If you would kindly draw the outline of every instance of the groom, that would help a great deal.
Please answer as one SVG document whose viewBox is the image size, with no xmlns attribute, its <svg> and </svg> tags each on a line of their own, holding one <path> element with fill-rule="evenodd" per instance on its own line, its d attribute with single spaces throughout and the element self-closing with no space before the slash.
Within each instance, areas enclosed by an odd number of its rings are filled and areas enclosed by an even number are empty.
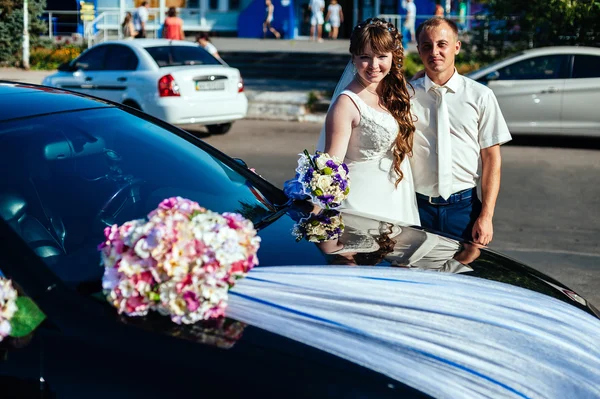
<svg viewBox="0 0 600 399">
<path fill-rule="evenodd" d="M 411 106 L 412 113 L 416 118 L 412 165 L 420 217 L 422 226 L 440 231 L 485 245 L 491 241 L 493 236 L 493 216 L 500 185 L 501 165 L 500 145 L 508 141 L 511 137 L 493 92 L 485 86 L 462 76 L 455 69 L 455 57 L 460 51 L 461 43 L 458 39 L 458 29 L 455 22 L 445 18 L 435 17 L 422 23 L 417 30 L 418 51 L 425 68 L 425 76 L 412 82 L 415 92 Z M 482 201 L 478 199 L 476 185 L 481 178 Z"/>
</svg>

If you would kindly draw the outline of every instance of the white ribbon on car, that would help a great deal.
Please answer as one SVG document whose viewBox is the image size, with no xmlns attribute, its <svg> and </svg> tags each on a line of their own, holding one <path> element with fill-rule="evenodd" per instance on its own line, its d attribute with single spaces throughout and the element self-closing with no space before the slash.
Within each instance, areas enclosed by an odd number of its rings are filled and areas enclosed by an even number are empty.
<svg viewBox="0 0 600 399">
<path fill-rule="evenodd" d="M 583 398 L 600 397 L 600 320 L 575 307 L 554 298 L 518 287 L 468 276 L 388 267 L 289 266 L 255 268 L 230 291 L 227 316 L 315 347 L 376 371 L 435 397 L 459 398 L 496 397 L 546 398 L 555 397 Z"/>
</svg>

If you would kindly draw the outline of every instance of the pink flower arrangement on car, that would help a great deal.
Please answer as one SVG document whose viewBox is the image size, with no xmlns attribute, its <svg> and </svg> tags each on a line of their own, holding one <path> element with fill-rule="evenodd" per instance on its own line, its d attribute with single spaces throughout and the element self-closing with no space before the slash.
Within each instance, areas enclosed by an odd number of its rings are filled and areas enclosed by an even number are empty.
<svg viewBox="0 0 600 399">
<path fill-rule="evenodd" d="M 179 197 L 164 199 L 155 210 L 149 213 L 148 220 L 135 220 L 105 228 L 104 232 L 106 240 L 100 244 L 101 262 L 105 269 L 103 280 L 103 291 L 108 301 L 122 313 L 131 316 L 145 316 L 151 309 L 168 316 L 177 324 L 188 324 L 223 316 L 227 303 L 228 291 L 238 279 L 243 278 L 259 262 L 256 256 L 260 241 L 251 222 L 238 214 L 232 213 L 219 214 L 205 209 L 193 201 Z"/>
<path fill-rule="evenodd" d="M 16 304 L 17 296 L 17 291 L 13 288 L 11 280 L 0 277 L 0 342 L 6 337 L 10 336 L 12 330 L 11 321 L 18 309 Z"/>
</svg>

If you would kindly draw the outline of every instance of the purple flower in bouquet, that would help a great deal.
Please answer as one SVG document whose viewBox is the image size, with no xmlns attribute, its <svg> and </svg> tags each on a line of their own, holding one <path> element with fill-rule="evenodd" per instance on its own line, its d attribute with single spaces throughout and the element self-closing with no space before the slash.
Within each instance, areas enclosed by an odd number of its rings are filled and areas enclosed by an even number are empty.
<svg viewBox="0 0 600 399">
<path fill-rule="evenodd" d="M 312 156 L 305 150 L 300 156 L 296 170 L 297 174 L 297 180 L 302 186 L 302 192 L 310 197 L 313 203 L 327 209 L 333 209 L 338 208 L 347 197 L 350 191 L 350 180 L 347 166 L 337 158 L 325 153 L 317 151 Z"/>
</svg>

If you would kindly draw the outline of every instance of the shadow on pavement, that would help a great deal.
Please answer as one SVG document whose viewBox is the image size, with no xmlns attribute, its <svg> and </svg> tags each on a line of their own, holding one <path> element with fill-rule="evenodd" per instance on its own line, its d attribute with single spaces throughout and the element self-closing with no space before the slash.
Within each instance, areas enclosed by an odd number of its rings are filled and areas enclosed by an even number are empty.
<svg viewBox="0 0 600 399">
<path fill-rule="evenodd" d="M 513 135 L 511 140 L 507 145 L 515 146 L 534 147 L 550 147 L 563 148 L 586 149 L 591 149 L 600 150 L 600 137 L 585 137 L 563 136 L 528 135 L 518 134 L 520 135 Z"/>
</svg>

